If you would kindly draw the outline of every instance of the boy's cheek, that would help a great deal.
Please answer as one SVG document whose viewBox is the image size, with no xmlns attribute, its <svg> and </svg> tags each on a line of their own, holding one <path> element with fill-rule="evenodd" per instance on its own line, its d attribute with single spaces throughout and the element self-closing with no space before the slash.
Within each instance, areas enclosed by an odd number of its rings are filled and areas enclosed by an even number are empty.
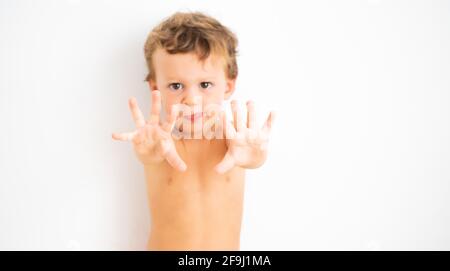
<svg viewBox="0 0 450 271">
<path fill-rule="evenodd" d="M 204 97 L 204 104 L 206 104 L 210 105 L 211 104 L 215 104 L 220 106 L 225 100 L 224 93 L 219 91 L 216 91 L 215 93 L 208 95 L 210 96 Z"/>
</svg>

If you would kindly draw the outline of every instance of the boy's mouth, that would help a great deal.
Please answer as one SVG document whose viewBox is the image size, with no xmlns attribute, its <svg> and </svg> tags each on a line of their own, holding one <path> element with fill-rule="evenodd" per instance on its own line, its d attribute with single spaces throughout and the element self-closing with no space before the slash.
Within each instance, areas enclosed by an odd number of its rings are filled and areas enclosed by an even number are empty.
<svg viewBox="0 0 450 271">
<path fill-rule="evenodd" d="M 203 112 L 198 112 L 193 114 L 185 116 L 184 117 L 185 119 L 190 121 L 193 122 L 203 117 Z"/>
</svg>

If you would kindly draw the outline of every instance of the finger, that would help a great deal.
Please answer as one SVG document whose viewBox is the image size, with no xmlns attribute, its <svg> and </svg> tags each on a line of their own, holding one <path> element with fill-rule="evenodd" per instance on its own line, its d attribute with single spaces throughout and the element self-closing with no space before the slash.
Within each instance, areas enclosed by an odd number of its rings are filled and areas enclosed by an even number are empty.
<svg viewBox="0 0 450 271">
<path fill-rule="evenodd" d="M 247 104 L 247 127 L 250 129 L 252 129 L 256 127 L 256 119 L 254 105 L 253 101 L 248 101 Z"/>
<path fill-rule="evenodd" d="M 231 103 L 231 107 L 233 114 L 234 125 L 237 132 L 241 131 L 245 128 L 243 123 L 242 122 L 241 114 L 240 113 L 238 103 L 235 99 Z"/>
<path fill-rule="evenodd" d="M 215 169 L 217 173 L 222 174 L 228 171 L 234 167 L 235 166 L 235 162 L 233 157 L 227 152 L 224 157 L 220 163 L 216 165 Z"/>
<path fill-rule="evenodd" d="M 270 133 L 273 123 L 273 122 L 275 118 L 275 112 L 273 111 L 271 111 L 267 119 L 262 128 L 262 131 L 266 133 Z"/>
<path fill-rule="evenodd" d="M 181 158 L 174 147 L 172 147 L 166 151 L 164 155 L 164 157 L 171 166 L 176 169 L 180 171 L 186 171 L 187 167 L 185 163 Z"/>
<path fill-rule="evenodd" d="M 132 114 L 133 119 L 137 128 L 140 128 L 144 126 L 145 124 L 145 120 L 141 111 L 137 103 L 136 98 L 132 97 L 129 100 L 129 107 Z"/>
<path fill-rule="evenodd" d="M 176 120 L 177 114 L 177 110 L 175 105 L 172 105 L 171 110 L 167 115 L 167 119 L 166 120 L 163 124 L 162 127 L 166 132 L 170 132 L 172 130 Z"/>
<path fill-rule="evenodd" d="M 225 111 L 221 111 L 220 114 L 222 121 L 222 126 L 225 138 L 226 139 L 232 139 L 235 137 L 236 133 L 236 131 L 234 127 L 227 119 L 227 117 Z"/>
<path fill-rule="evenodd" d="M 160 91 L 158 90 L 153 90 L 152 93 L 152 104 L 149 122 L 152 124 L 158 124 L 159 122 L 159 118 L 161 107 L 161 98 Z"/>
<path fill-rule="evenodd" d="M 129 141 L 133 140 L 133 139 L 137 132 L 135 131 L 136 132 L 120 133 L 114 133 L 112 134 L 112 138 L 115 140 L 125 141 Z"/>
</svg>

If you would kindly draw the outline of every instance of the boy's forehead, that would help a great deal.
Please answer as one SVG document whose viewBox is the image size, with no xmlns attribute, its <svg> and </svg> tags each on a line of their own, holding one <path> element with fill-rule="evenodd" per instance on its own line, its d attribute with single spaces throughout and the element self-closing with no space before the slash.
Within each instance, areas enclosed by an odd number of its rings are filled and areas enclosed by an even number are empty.
<svg viewBox="0 0 450 271">
<path fill-rule="evenodd" d="M 171 79 L 199 77 L 214 77 L 224 75 L 225 71 L 222 57 L 213 55 L 211 55 L 202 62 L 194 52 L 186 53 L 169 54 L 163 49 L 157 49 L 153 56 L 153 65 L 156 71 L 156 74 L 169 80 Z"/>
</svg>

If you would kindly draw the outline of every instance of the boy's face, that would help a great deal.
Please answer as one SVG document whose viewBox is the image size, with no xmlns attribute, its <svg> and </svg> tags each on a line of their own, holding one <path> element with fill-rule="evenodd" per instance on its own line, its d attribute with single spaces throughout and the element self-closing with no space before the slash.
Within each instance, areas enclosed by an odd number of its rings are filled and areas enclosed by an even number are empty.
<svg viewBox="0 0 450 271">
<path fill-rule="evenodd" d="M 195 53 L 173 54 L 169 54 L 163 49 L 157 49 L 153 56 L 153 65 L 155 69 L 155 80 L 149 81 L 151 90 L 160 90 L 162 101 L 162 105 L 166 113 L 169 113 L 172 105 L 180 104 L 191 109 L 194 114 L 183 117 L 192 122 L 197 122 L 202 120 L 202 118 L 206 118 L 206 114 L 202 114 L 208 106 L 215 105 L 221 106 L 222 102 L 230 97 L 234 90 L 235 86 L 235 79 L 228 79 L 225 70 L 224 58 L 211 55 L 203 62 L 199 60 Z"/>
</svg>

